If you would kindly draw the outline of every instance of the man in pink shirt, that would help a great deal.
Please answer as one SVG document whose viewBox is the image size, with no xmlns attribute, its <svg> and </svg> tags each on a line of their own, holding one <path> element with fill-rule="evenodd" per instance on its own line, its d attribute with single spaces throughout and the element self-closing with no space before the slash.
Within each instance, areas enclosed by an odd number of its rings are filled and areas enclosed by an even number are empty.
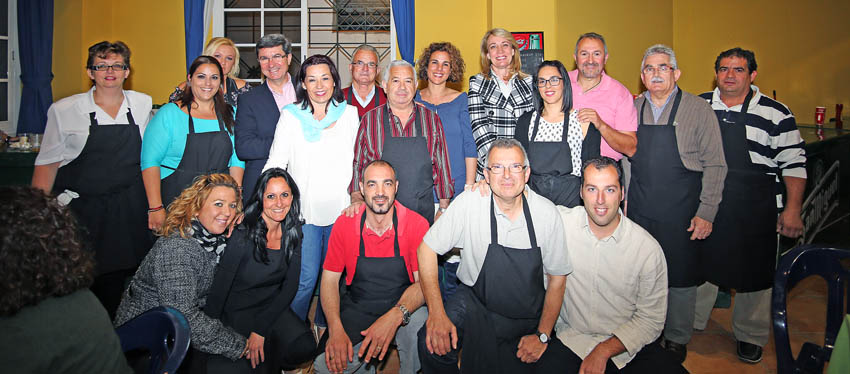
<svg viewBox="0 0 850 374">
<path fill-rule="evenodd" d="M 601 154 L 619 161 L 624 155 L 632 156 L 636 149 L 637 114 L 633 102 L 633 96 L 624 85 L 604 73 L 604 67 L 608 57 L 608 51 L 603 37 L 599 34 L 591 32 L 580 35 L 577 41 L 574 54 L 577 69 L 568 73 L 572 85 L 573 107 L 578 110 L 578 118 L 580 122 L 592 122 L 602 135 Z"/>
</svg>

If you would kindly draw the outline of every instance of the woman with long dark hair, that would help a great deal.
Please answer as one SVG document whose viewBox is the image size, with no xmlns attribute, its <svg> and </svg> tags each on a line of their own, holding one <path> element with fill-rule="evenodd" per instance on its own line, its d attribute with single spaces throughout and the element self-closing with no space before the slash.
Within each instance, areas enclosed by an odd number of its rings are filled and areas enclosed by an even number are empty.
<svg viewBox="0 0 850 374">
<path fill-rule="evenodd" d="M 218 267 L 205 312 L 248 338 L 248 361 L 232 361 L 222 356 L 210 356 L 208 363 L 208 373 L 280 373 L 281 368 L 290 369 L 313 358 L 316 342 L 310 329 L 289 307 L 298 288 L 301 269 L 301 245 L 302 241 L 301 194 L 292 177 L 283 169 L 273 168 L 264 171 L 248 199 L 243 223 L 235 229 L 227 244 L 227 248 Z"/>
<path fill-rule="evenodd" d="M 581 166 L 584 160 L 599 156 L 600 150 L 601 135 L 597 129 L 588 122 L 580 124 L 577 118 L 577 111 L 572 109 L 572 96 L 571 85 L 564 66 L 559 60 L 547 60 L 540 64 L 533 80 L 536 86 L 533 97 L 534 110 L 523 115 L 517 120 L 516 139 L 526 148 L 531 168 L 531 174 L 528 184 L 531 189 L 558 205 L 573 207 L 580 204 Z"/>
<path fill-rule="evenodd" d="M 356 106 L 347 105 L 342 93 L 339 75 L 331 59 L 323 55 L 315 55 L 305 59 L 295 80 L 297 101 L 283 108 L 275 133 L 268 160 L 264 169 L 276 167 L 286 169 L 301 188 L 302 215 L 304 219 L 302 251 L 301 279 L 299 288 L 291 307 L 302 319 L 306 319 L 309 306 L 327 247 L 332 225 L 343 210 L 350 205 L 349 185 L 353 175 L 354 144 L 359 125 Z M 317 306 L 317 325 L 324 326 L 324 315 Z"/>
<path fill-rule="evenodd" d="M 167 104 L 160 109 L 148 125 L 142 144 L 141 167 L 149 207 L 148 216 L 149 229 L 158 230 L 165 220 L 165 209 L 184 188 L 190 185 L 196 176 L 211 173 L 229 173 L 241 187 L 244 164 L 235 154 L 233 143 L 234 112 L 232 107 L 225 102 L 222 92 L 225 77 L 221 66 L 215 58 L 210 56 L 198 56 L 190 66 L 188 78 L 189 89 L 185 90 L 177 102 Z"/>
</svg>

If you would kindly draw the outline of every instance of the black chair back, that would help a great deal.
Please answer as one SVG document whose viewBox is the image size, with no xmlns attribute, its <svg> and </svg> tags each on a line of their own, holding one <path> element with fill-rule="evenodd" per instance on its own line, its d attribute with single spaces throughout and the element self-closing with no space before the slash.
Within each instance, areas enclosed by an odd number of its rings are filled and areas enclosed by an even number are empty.
<svg viewBox="0 0 850 374">
<path fill-rule="evenodd" d="M 190 344 L 190 331 L 188 323 L 182 313 L 172 307 L 159 306 L 141 314 L 117 328 L 116 332 L 119 336 L 123 352 L 139 349 L 146 349 L 150 354 L 149 374 L 169 373 L 175 373 L 185 356 Z"/>
</svg>

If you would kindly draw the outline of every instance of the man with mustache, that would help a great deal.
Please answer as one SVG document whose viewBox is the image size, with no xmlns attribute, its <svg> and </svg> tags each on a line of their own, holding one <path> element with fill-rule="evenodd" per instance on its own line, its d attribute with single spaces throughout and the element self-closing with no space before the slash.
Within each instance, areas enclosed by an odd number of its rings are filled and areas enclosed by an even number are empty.
<svg viewBox="0 0 850 374">
<path fill-rule="evenodd" d="M 717 119 L 707 102 L 699 97 L 682 91 L 675 83 L 681 75 L 673 50 L 665 45 L 656 44 L 646 50 L 641 65 L 641 79 L 648 90 L 634 102 L 639 113 L 638 144 L 635 154 L 630 158 L 631 180 L 628 190 L 627 216 L 648 231 L 661 245 L 667 262 L 668 276 L 668 305 L 663 343 L 665 348 L 675 354 L 683 362 L 686 355 L 686 346 L 692 336 L 696 296 L 696 287 L 702 283 L 699 260 L 699 241 L 711 235 L 713 222 L 721 199 L 725 176 L 727 171 Z"/>
<path fill-rule="evenodd" d="M 351 373 L 372 360 L 382 361 L 394 340 L 399 352 L 401 373 L 414 374 L 420 369 L 417 351 L 417 333 L 427 317 L 427 309 L 422 307 L 424 300 L 418 278 L 417 248 L 429 225 L 422 217 L 395 200 L 398 184 L 394 167 L 384 160 L 376 160 L 366 164 L 358 184 L 365 198 L 365 208 L 362 204 L 354 217 L 341 215 L 333 225 L 322 276 L 320 296 L 328 324 L 327 332 L 320 343 L 323 353 L 314 360 L 314 367 L 318 373 L 340 372 Z M 340 300 L 339 283 L 344 270 L 348 291 Z"/>
<path fill-rule="evenodd" d="M 770 320 L 770 307 L 777 243 L 777 232 L 792 239 L 802 234 L 801 208 L 806 181 L 806 156 L 803 142 L 792 113 L 786 106 L 761 93 L 758 87 L 752 84 L 757 74 L 757 65 L 753 51 L 735 48 L 723 52 L 716 58 L 715 67 L 717 88 L 700 96 L 712 105 L 719 123 L 728 172 L 718 213 L 715 219 L 715 233 L 703 243 L 701 263 L 706 282 L 698 291 L 697 318 L 696 328 L 704 329 L 715 301 L 719 286 L 736 289 L 732 326 L 737 343 L 737 355 L 743 362 L 756 363 L 762 359 L 762 348 L 769 340 Z M 783 209 L 782 186 L 786 197 Z"/>
<path fill-rule="evenodd" d="M 351 86 L 343 89 L 343 94 L 349 104 L 358 107 L 358 116 L 362 117 L 367 112 L 377 107 L 386 103 L 386 96 L 384 90 L 376 84 L 376 79 L 378 72 L 380 59 L 377 51 L 374 47 L 364 44 L 357 47 L 354 51 L 349 68 L 352 79 Z"/>
<path fill-rule="evenodd" d="M 364 200 L 357 181 L 361 178 L 360 171 L 371 161 L 378 159 L 386 160 L 396 167 L 399 189 L 397 195 L 398 201 L 425 218 L 431 224 L 448 206 L 454 192 L 446 143 L 441 120 L 435 112 L 414 101 L 417 82 L 414 66 L 403 60 L 393 60 L 383 74 L 383 83 L 387 96 L 387 104 L 379 106 L 363 115 L 355 142 L 354 171 L 350 187 L 351 205 L 343 212 L 350 217 L 355 214 Z M 440 205 L 438 212 L 434 213 L 433 191 L 435 191 Z"/>
<path fill-rule="evenodd" d="M 570 261 L 575 266 L 568 283 L 556 328 L 557 340 L 563 344 L 553 344 L 550 349 L 559 350 L 558 359 L 546 363 L 549 372 L 574 373 L 686 373 L 685 368 L 659 346 L 651 343 L 660 335 L 664 325 L 667 299 L 667 268 L 663 252 L 657 241 L 645 230 L 623 215 L 618 206 L 625 197 L 622 179 L 622 172 L 616 161 L 606 156 L 586 160 L 582 169 L 581 197 L 585 205 L 572 208 L 558 207 L 564 226 Z"/>
<path fill-rule="evenodd" d="M 572 87 L 573 108 L 578 110 L 578 118 L 580 122 L 592 122 L 602 135 L 601 155 L 620 160 L 624 154 L 629 157 L 634 154 L 637 142 L 637 119 L 632 96 L 625 86 L 605 73 L 604 68 L 609 56 L 607 46 L 602 35 L 592 32 L 581 35 L 577 40 L 573 56 L 578 69 L 568 72 Z"/>
</svg>

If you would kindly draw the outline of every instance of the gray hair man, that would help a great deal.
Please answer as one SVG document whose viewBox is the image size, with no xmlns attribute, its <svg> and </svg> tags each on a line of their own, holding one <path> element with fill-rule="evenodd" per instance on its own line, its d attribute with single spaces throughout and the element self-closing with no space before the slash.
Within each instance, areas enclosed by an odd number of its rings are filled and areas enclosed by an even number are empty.
<svg viewBox="0 0 850 374">
<path fill-rule="evenodd" d="M 445 137 L 439 116 L 433 111 L 414 101 L 417 80 L 413 66 L 404 60 L 395 60 L 390 63 L 383 74 L 383 87 L 387 94 L 387 103 L 369 111 L 363 115 L 355 144 L 354 173 L 350 188 L 352 205 L 343 212 L 350 217 L 363 202 L 363 196 L 357 184 L 364 166 L 375 159 L 382 159 L 394 164 L 398 173 L 399 188 L 397 198 L 400 203 L 421 215 L 432 224 L 448 206 L 454 192 Z M 440 201 L 439 211 L 435 214 L 433 199 L 434 191 Z"/>
<path fill-rule="evenodd" d="M 690 340 L 693 328 L 696 287 L 702 283 L 699 271 L 699 254 L 697 240 L 702 240 L 709 236 L 722 194 L 726 169 L 719 127 L 713 112 L 705 100 L 679 89 L 676 82 L 681 75 L 672 49 L 659 43 L 647 49 L 641 63 L 641 78 L 647 90 L 633 103 L 638 111 L 637 151 L 631 158 L 631 179 L 628 191 L 628 217 L 648 231 L 660 244 L 666 257 L 669 283 L 668 304 L 663 345 L 683 362 L 686 355 L 686 345 Z"/>
<path fill-rule="evenodd" d="M 800 215 L 806 180 L 806 157 L 803 141 L 797 128 L 794 116 L 786 106 L 763 94 L 753 82 L 757 74 L 757 65 L 753 51 L 734 48 L 720 53 L 715 62 L 716 90 L 701 95 L 712 107 L 719 122 L 728 172 L 718 213 L 715 219 L 714 234 L 703 243 L 701 265 L 707 282 L 698 291 L 697 316 L 695 327 L 704 329 L 716 297 L 718 286 L 736 289 L 732 327 L 737 343 L 737 355 L 743 362 L 754 363 L 761 361 L 763 347 L 769 340 L 771 288 L 773 281 L 778 232 L 785 236 L 794 238 L 802 234 L 803 224 Z M 785 197 L 784 208 L 782 198 L 780 180 L 784 183 Z M 777 217 L 777 208 L 783 211 Z"/>
<path fill-rule="evenodd" d="M 238 158 L 246 162 L 245 173 L 243 179 L 243 199 L 247 201 L 268 159 L 281 109 L 296 100 L 295 92 L 291 77 L 288 71 L 292 58 L 292 44 L 283 34 L 266 34 L 256 43 L 257 57 L 264 80 L 262 84 L 239 96 L 237 103 L 236 124 L 234 131 L 235 150 Z"/>
<path fill-rule="evenodd" d="M 354 105 L 358 108 L 358 115 L 362 117 L 368 111 L 386 103 L 386 95 L 384 91 L 376 82 L 380 67 L 380 57 L 377 50 L 368 44 L 364 44 L 357 47 L 354 51 L 349 68 L 352 79 L 351 86 L 343 89 L 343 93 L 348 103 Z"/>
</svg>

